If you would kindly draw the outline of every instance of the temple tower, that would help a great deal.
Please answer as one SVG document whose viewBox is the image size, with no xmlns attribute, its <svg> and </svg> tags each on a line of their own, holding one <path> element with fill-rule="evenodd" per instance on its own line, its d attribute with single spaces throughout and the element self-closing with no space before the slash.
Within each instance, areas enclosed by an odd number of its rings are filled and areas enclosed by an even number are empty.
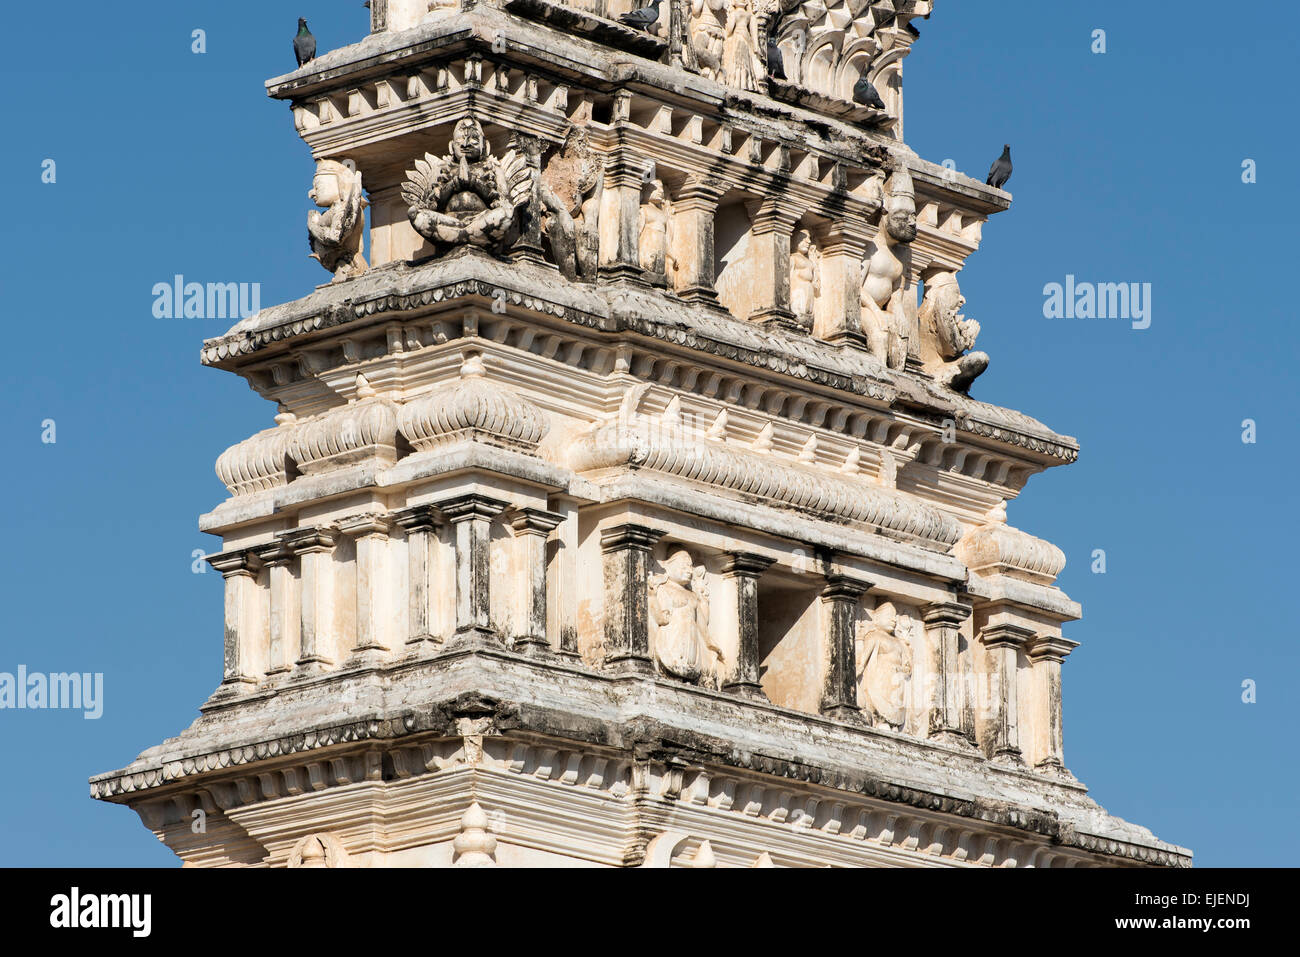
<svg viewBox="0 0 1300 957">
<path fill-rule="evenodd" d="M 208 560 L 225 577 L 225 675 L 191 727 L 91 783 L 93 797 L 127 805 L 188 865 L 351 866 L 994 866 L 1189 865 L 1191 854 L 1105 812 L 1066 768 L 1061 722 L 1062 666 L 1076 644 L 1061 631 L 1081 610 L 1053 584 L 1065 561 L 1059 549 L 1008 524 L 1005 508 L 1035 473 L 1076 459 L 1077 443 L 1027 416 L 968 396 L 990 358 L 978 352 L 957 279 L 989 216 L 1008 209 L 1011 195 L 918 157 L 903 142 L 902 66 L 930 0 L 663 0 L 650 31 L 620 24 L 629 0 L 372 0 L 370 35 L 268 83 L 316 160 L 309 250 L 333 278 L 295 301 L 265 309 L 203 346 L 202 363 L 243 377 L 279 414 L 216 461 L 230 496 L 200 520 L 223 544 Z M 884 106 L 855 103 L 855 83 L 867 77 Z"/>
</svg>

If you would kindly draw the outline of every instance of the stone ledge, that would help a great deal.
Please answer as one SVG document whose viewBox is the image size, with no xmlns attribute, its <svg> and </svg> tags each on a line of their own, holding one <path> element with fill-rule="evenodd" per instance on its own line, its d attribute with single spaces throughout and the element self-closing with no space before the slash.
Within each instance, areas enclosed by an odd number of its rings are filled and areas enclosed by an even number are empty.
<svg viewBox="0 0 1300 957">
<path fill-rule="evenodd" d="M 624 752 L 633 759 L 739 770 L 979 821 L 991 826 L 1045 836 L 1062 844 L 1129 860 L 1187 866 L 1191 854 L 1105 812 L 1084 796 L 1082 785 L 994 764 L 979 755 L 887 731 L 862 727 L 660 679 L 607 676 L 576 665 L 535 662 L 502 650 L 478 650 L 418 661 L 383 671 L 371 667 L 308 680 L 215 706 L 179 736 L 147 752 L 126 768 L 91 778 L 92 797 L 131 804 L 151 793 L 214 780 L 216 775 L 299 754 L 426 735 L 529 733 Z M 278 737 L 266 724 L 264 708 L 273 698 L 279 725 L 309 729 Z"/>
<path fill-rule="evenodd" d="M 619 285 L 588 287 L 554 283 L 551 272 L 525 263 L 509 263 L 475 252 L 417 265 L 392 264 L 355 280 L 323 286 L 302 299 L 268 308 L 235 325 L 226 335 L 205 341 L 201 356 L 203 364 L 234 371 L 261 350 L 342 325 L 392 313 L 426 312 L 457 299 L 476 298 L 490 304 L 500 292 L 509 304 L 605 334 L 631 333 L 891 405 L 896 403 L 953 417 L 959 430 L 1065 462 L 1077 460 L 1078 441 L 1054 432 L 1030 416 L 939 389 L 932 382 L 906 373 L 892 372 L 867 352 L 844 349 L 788 331 L 761 328 L 711 309 L 657 297 Z M 531 292 L 547 281 L 546 299 Z"/>
</svg>

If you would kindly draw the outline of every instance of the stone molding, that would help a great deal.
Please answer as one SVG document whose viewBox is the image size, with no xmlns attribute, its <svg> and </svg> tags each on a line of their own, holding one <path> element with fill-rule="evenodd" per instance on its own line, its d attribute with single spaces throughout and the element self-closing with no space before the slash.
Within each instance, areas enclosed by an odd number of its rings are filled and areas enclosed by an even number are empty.
<svg viewBox="0 0 1300 957">
<path fill-rule="evenodd" d="M 165 794 L 148 794 L 163 783 L 161 773 L 140 772 L 117 779 L 102 777 L 92 782 L 92 796 L 135 806 L 153 830 L 162 832 L 173 819 L 188 826 L 190 809 L 206 804 L 227 814 L 306 794 L 320 795 L 361 785 L 390 787 L 455 775 L 459 793 L 476 792 L 485 807 L 512 805 L 498 838 L 530 846 L 578 847 L 602 863 L 639 865 L 645 858 L 645 843 L 637 849 L 637 834 L 666 827 L 729 835 L 736 856 L 749 861 L 762 851 L 810 866 L 861 866 L 867 848 L 888 849 L 901 864 L 918 855 L 939 865 L 1024 866 L 1092 866 L 1116 860 L 1163 867 L 1190 867 L 1190 857 L 1173 846 L 1146 846 L 1087 833 L 1049 813 L 873 782 L 848 782 L 816 774 L 813 769 L 759 756 L 740 757 L 741 774 L 731 768 L 575 744 L 569 740 L 470 735 L 435 738 L 407 731 L 411 721 L 356 723 L 174 763 Z M 584 802 L 584 815 L 601 821 L 600 829 L 584 822 L 580 834 L 543 834 L 571 816 L 548 811 L 569 808 L 582 792 L 598 800 Z M 424 840 L 451 840 L 460 828 L 458 815 L 448 812 L 446 833 L 424 833 Z M 334 752 L 312 759 L 312 752 L 329 748 Z M 608 836 L 594 845 L 592 831 Z M 188 787 L 174 787 L 192 776 Z"/>
</svg>

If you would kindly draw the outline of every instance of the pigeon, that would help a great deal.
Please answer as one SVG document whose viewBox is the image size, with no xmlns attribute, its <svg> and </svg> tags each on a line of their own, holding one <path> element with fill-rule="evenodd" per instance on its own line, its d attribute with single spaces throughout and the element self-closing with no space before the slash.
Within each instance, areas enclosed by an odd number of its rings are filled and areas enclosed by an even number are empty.
<svg viewBox="0 0 1300 957">
<path fill-rule="evenodd" d="M 662 0 L 651 0 L 648 5 L 618 16 L 619 22 L 635 29 L 640 29 L 648 33 L 650 26 L 657 22 L 659 14 L 659 5 Z"/>
<path fill-rule="evenodd" d="M 294 50 L 298 65 L 301 67 L 315 58 L 316 50 L 316 40 L 309 30 L 305 18 L 299 18 L 298 22 L 299 26 L 298 32 L 294 39 Z"/>
<path fill-rule="evenodd" d="M 783 80 L 787 79 L 783 64 L 783 55 L 774 37 L 769 35 L 767 39 L 767 67 L 769 76 L 775 79 Z"/>
<path fill-rule="evenodd" d="M 869 106 L 879 110 L 885 110 L 886 106 L 877 90 L 867 77 L 865 71 L 855 84 L 853 90 L 853 101 L 858 104 Z"/>
<path fill-rule="evenodd" d="M 986 184 L 1002 190 L 1011 177 L 1013 170 L 1010 154 L 1010 146 L 1005 144 L 1003 154 L 992 165 Z"/>
</svg>

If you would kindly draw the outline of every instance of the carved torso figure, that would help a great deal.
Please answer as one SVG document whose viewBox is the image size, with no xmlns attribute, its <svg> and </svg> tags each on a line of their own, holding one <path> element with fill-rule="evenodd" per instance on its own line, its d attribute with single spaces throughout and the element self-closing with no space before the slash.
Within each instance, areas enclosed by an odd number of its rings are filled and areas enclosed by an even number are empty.
<svg viewBox="0 0 1300 957">
<path fill-rule="evenodd" d="M 701 73 L 711 79 L 721 80 L 724 47 L 727 0 L 691 0 L 689 24 L 692 51 Z"/>
<path fill-rule="evenodd" d="M 791 310 L 797 322 L 810 330 L 813 324 L 815 302 L 821 291 L 819 254 L 807 230 L 799 229 L 794 236 L 794 246 L 790 258 L 790 288 Z"/>
<path fill-rule="evenodd" d="M 912 674 L 912 654 L 905 626 L 891 603 L 885 602 L 876 609 L 870 622 L 860 624 L 855 649 L 859 688 L 860 703 L 864 710 L 889 727 L 900 731 L 907 722 L 907 684 Z"/>
<path fill-rule="evenodd" d="M 965 318 L 959 313 L 965 302 L 955 275 L 951 271 L 941 270 L 927 276 L 925 283 L 925 297 L 919 315 L 920 338 L 918 353 L 924 369 L 941 384 L 963 393 L 968 391 L 971 384 L 988 367 L 989 357 L 983 352 L 964 353 L 973 347 L 980 330 L 979 322 Z"/>
<path fill-rule="evenodd" d="M 499 244 L 513 224 L 516 209 L 527 200 L 531 192 L 533 172 L 522 155 L 512 150 L 499 160 L 492 156 L 482 128 L 473 117 L 465 117 L 455 125 L 449 154 L 441 158 L 428 154 L 416 161 L 414 170 L 409 171 L 401 193 L 409 205 L 408 216 L 417 232 L 430 241 L 453 245 L 467 244 L 485 247 Z"/>
<path fill-rule="evenodd" d="M 581 126 L 570 126 L 562 148 L 547 164 L 539 183 L 539 199 L 546 215 L 543 227 L 552 247 L 552 252 L 563 275 L 570 279 L 579 278 L 590 281 L 596 279 L 599 239 L 597 217 L 603 191 L 604 173 L 601 158 L 591 147 L 587 130 Z"/>
<path fill-rule="evenodd" d="M 663 183 L 658 179 L 652 183 L 648 201 L 641 206 L 638 242 L 640 264 L 652 282 L 661 283 L 672 279 L 676 266 L 675 258 L 672 253 L 671 210 Z"/>
<path fill-rule="evenodd" d="M 910 322 L 906 312 L 906 295 L 911 292 L 910 270 L 911 260 L 910 244 L 917 235 L 917 218 L 912 180 L 906 168 L 900 168 L 890 177 L 886 190 L 886 201 L 872 249 L 865 264 L 861 300 L 863 329 L 871 352 L 893 369 L 902 369 L 906 361 Z"/>
<path fill-rule="evenodd" d="M 653 629 L 652 651 L 656 665 L 662 672 L 685 681 L 697 683 L 706 675 L 719 669 L 722 653 L 709 639 L 709 613 L 707 596 L 703 593 L 703 575 L 696 573 L 691 554 L 681 548 L 670 554 L 664 563 L 665 573 L 650 579 L 649 611 Z"/>
<path fill-rule="evenodd" d="M 758 41 L 757 22 L 752 12 L 750 0 L 732 0 L 727 19 L 723 59 L 724 74 L 727 85 L 737 90 L 753 91 L 758 88 L 756 77 L 759 71 L 756 56 Z"/>
<path fill-rule="evenodd" d="M 308 228 L 311 256 L 334 275 L 335 282 L 363 275 L 369 267 L 362 253 L 364 237 L 364 210 L 368 204 L 363 194 L 361 173 L 351 166 L 335 160 L 320 160 L 318 164 L 309 198 L 326 212 L 311 210 L 308 216 Z"/>
</svg>

